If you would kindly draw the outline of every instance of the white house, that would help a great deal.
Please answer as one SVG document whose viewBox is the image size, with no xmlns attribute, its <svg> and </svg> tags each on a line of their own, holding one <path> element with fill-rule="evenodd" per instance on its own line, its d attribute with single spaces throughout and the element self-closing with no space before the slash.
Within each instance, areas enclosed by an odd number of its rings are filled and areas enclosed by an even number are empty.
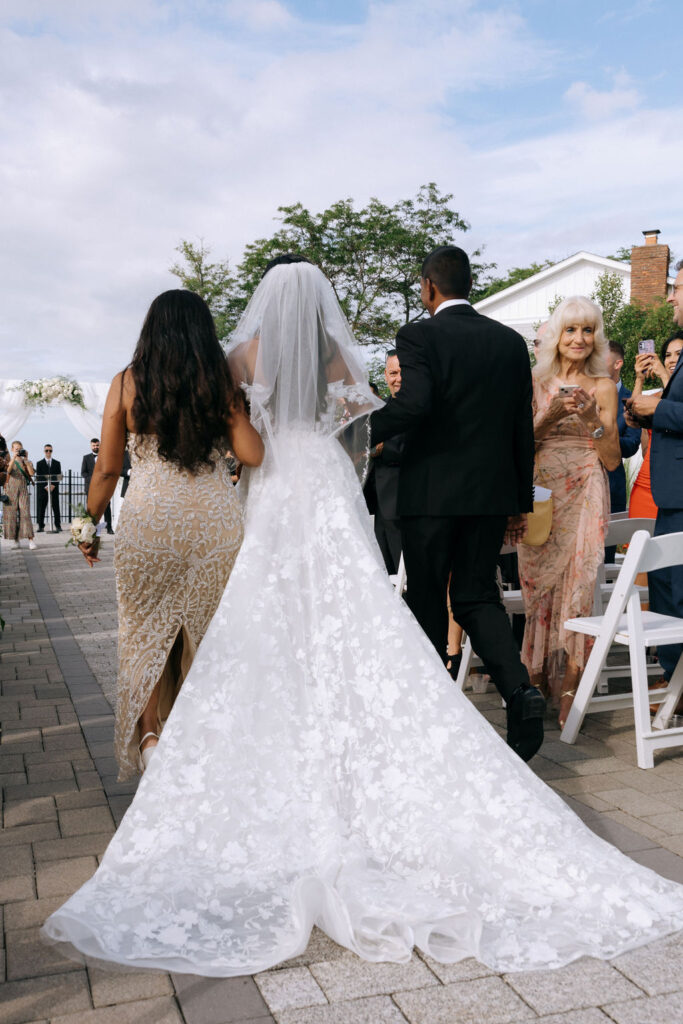
<svg viewBox="0 0 683 1024">
<path fill-rule="evenodd" d="M 536 325 L 548 318 L 548 307 L 554 303 L 558 297 L 563 298 L 573 295 L 584 295 L 590 297 L 595 290 L 600 276 L 606 272 L 618 274 L 623 280 L 624 301 L 628 301 L 631 294 L 631 263 L 602 257 L 585 251 L 580 251 L 524 280 L 474 304 L 476 310 L 515 329 L 527 339 L 533 339 Z M 645 248 L 647 257 L 656 251 L 658 256 L 665 247 L 657 245 L 655 251 L 648 242 L 644 247 L 634 247 L 633 251 L 638 257 Z M 674 279 L 668 276 L 665 283 L 672 285 Z"/>
</svg>

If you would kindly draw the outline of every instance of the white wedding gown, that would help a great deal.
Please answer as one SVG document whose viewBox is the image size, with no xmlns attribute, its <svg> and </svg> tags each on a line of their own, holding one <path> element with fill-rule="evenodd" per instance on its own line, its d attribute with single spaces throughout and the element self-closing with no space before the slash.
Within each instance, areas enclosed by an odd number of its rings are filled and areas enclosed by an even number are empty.
<svg viewBox="0 0 683 1024">
<path fill-rule="evenodd" d="M 444 963 L 471 956 L 499 972 L 559 966 L 585 954 L 606 958 L 683 927 L 683 888 L 643 868 L 591 833 L 552 790 L 536 778 L 459 691 L 385 574 L 351 461 L 333 436 L 293 430 L 280 432 L 263 467 L 252 473 L 246 506 L 245 539 L 226 590 L 132 804 L 93 878 L 48 919 L 44 935 L 98 958 L 125 964 L 219 976 L 253 974 L 304 951 L 314 924 L 366 960 L 406 962 L 414 944 Z"/>
</svg>

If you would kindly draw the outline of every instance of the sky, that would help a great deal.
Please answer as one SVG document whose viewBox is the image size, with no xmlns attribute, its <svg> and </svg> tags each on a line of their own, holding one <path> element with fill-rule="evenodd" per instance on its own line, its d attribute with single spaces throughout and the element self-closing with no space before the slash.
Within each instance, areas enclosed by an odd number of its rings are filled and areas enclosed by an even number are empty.
<svg viewBox="0 0 683 1024">
<path fill-rule="evenodd" d="M 660 240 L 683 256 L 683 91 L 679 77 L 683 8 L 678 0 L 518 0 L 393 0 L 389 2 L 298 0 L 4 0 L 0 6 L 0 179 L 2 220 L 0 338 L 3 377 L 34 378 L 61 373 L 81 379 L 106 380 L 128 362 L 151 298 L 178 281 L 168 272 L 181 239 L 206 242 L 215 257 L 238 263 L 246 243 L 276 230 L 277 207 L 299 201 L 315 212 L 344 197 L 363 205 L 372 195 L 387 203 L 414 196 L 421 184 L 434 181 L 472 228 L 453 240 L 467 249 L 481 245 L 500 271 L 585 250 L 604 255 L 641 241 L 644 229 L 660 228 Z"/>
</svg>

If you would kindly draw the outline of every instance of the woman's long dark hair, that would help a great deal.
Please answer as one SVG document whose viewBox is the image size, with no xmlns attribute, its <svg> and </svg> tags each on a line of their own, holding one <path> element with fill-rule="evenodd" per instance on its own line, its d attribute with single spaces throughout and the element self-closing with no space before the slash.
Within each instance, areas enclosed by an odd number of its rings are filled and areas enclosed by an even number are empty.
<svg viewBox="0 0 683 1024">
<path fill-rule="evenodd" d="M 235 386 L 225 354 L 218 341 L 212 316 L 207 304 L 200 296 L 187 290 L 176 289 L 164 292 L 153 301 L 147 314 L 129 368 L 136 388 L 132 412 L 136 433 L 156 435 L 160 457 L 192 472 L 213 462 L 211 454 L 214 449 L 227 447 L 228 425 L 231 409 L 244 407 L 242 392 Z"/>
</svg>

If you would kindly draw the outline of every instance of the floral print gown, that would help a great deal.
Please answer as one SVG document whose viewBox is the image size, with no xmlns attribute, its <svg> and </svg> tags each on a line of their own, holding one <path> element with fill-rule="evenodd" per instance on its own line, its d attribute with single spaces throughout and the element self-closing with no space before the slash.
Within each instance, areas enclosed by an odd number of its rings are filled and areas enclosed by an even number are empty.
<svg viewBox="0 0 683 1024">
<path fill-rule="evenodd" d="M 523 544 L 518 546 L 520 579 L 525 605 L 526 622 L 522 658 L 531 675 L 542 673 L 548 678 L 551 695 L 558 699 L 567 656 L 583 669 L 590 651 L 591 638 L 565 630 L 564 623 L 568 618 L 591 615 L 594 590 L 599 564 L 604 560 L 604 540 L 610 511 L 608 478 L 589 432 L 578 416 L 570 416 L 558 422 L 536 447 L 535 483 L 552 491 L 553 501 L 552 529 L 547 542 L 538 548 Z M 544 417 L 553 398 L 558 394 L 559 379 L 547 384 L 534 380 L 534 423 Z"/>
</svg>

